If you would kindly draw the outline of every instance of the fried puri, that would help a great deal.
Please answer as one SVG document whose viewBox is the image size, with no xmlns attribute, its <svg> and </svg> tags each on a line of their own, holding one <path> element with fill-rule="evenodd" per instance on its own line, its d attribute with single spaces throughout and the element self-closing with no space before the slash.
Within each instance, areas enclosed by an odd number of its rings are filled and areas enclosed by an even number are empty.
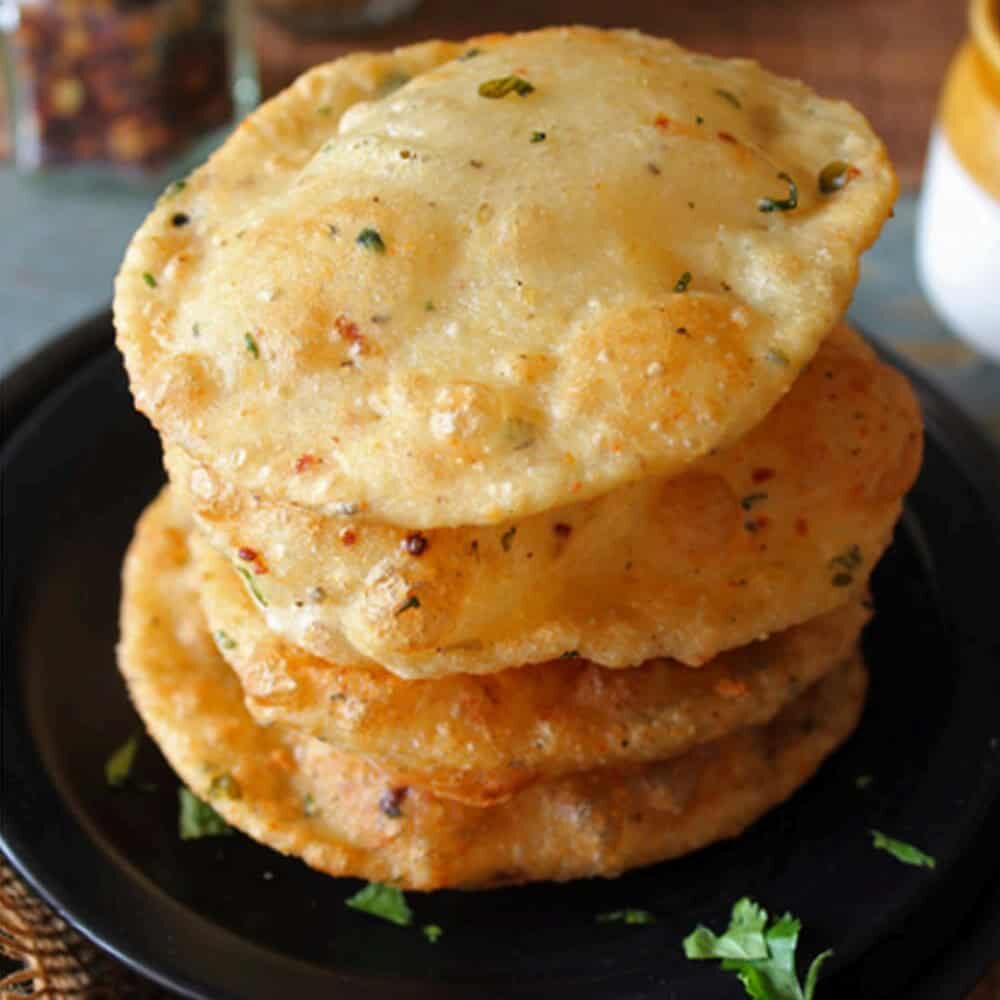
<svg viewBox="0 0 1000 1000">
<path fill-rule="evenodd" d="M 227 820 L 258 840 L 332 875 L 352 875 L 415 889 L 488 887 L 538 880 L 615 875 L 628 868 L 683 854 L 718 839 L 737 835 L 765 811 L 788 797 L 852 731 L 862 706 L 867 676 L 857 655 L 795 699 L 770 724 L 741 729 L 668 762 L 594 771 L 535 784 L 499 805 L 477 808 L 435 797 L 431 792 L 401 785 L 391 772 L 276 725 L 261 727 L 247 713 L 238 679 L 223 661 L 208 630 L 198 597 L 198 574 L 188 552 L 187 537 L 161 497 L 142 518 L 125 563 L 119 659 L 134 704 L 177 773 Z"/>
<path fill-rule="evenodd" d="M 488 672 L 575 655 L 607 667 L 627 667 L 663 656 L 697 666 L 721 652 L 829 613 L 863 597 L 869 572 L 890 540 L 902 501 L 919 468 L 922 441 L 919 408 L 906 379 L 879 360 L 858 335 L 842 324 L 833 331 L 782 402 L 747 437 L 704 459 L 675 480 L 647 479 L 599 498 L 493 527 L 414 531 L 347 518 L 333 518 L 250 494 L 175 449 L 166 453 L 172 481 L 208 539 L 237 566 L 275 635 L 346 668 L 383 666 L 402 677 L 419 678 Z"/>
<path fill-rule="evenodd" d="M 742 727 L 768 723 L 782 708 L 848 658 L 870 613 L 858 601 L 759 643 L 728 652 L 697 671 L 671 661 L 653 660 L 631 670 L 611 671 L 575 657 L 482 676 L 456 675 L 434 680 L 406 681 L 377 666 L 346 667 L 320 659 L 274 636 L 229 564 L 204 541 L 193 535 L 188 544 L 199 573 L 198 588 L 208 625 L 221 655 L 239 676 L 248 712 L 259 724 L 277 724 L 318 738 L 343 751 L 367 758 L 392 772 L 402 783 L 428 789 L 439 796 L 483 806 L 503 800 L 533 782 L 597 768 L 619 767 L 672 758 Z"/>
<path fill-rule="evenodd" d="M 169 443 L 243 490 L 329 516 L 343 514 L 414 530 L 509 522 L 600 496 L 638 480 L 660 482 L 747 435 L 791 387 L 845 309 L 857 278 L 857 256 L 874 240 L 894 198 L 897 183 L 883 145 L 860 113 L 744 60 L 717 60 L 635 32 L 558 28 L 460 43 L 431 42 L 385 54 L 355 54 L 315 69 L 252 115 L 208 162 L 162 199 L 132 240 L 116 283 L 115 321 L 136 401 Z M 626 634 L 675 630 L 642 593 L 641 611 L 619 607 L 591 633 L 586 606 L 555 626 L 557 637 L 607 665 L 636 663 L 654 652 L 702 658 L 716 643 L 692 641 L 690 652 L 624 636 L 610 622 L 624 616 Z M 371 627 L 346 622 L 359 651 L 392 659 L 391 667 L 420 675 L 408 651 L 376 640 L 390 626 L 380 608 Z M 467 616 L 503 620 L 528 614 L 523 586 L 485 596 Z M 536 623 L 537 638 L 519 637 L 485 669 L 554 656 Z M 412 640 L 414 659 L 434 657 L 442 628 L 432 625 Z M 616 551 L 608 573 L 631 594 L 629 556 Z M 700 632 L 700 595 L 670 595 Z M 596 584 L 595 616 L 609 588 L 590 577 L 575 585 L 584 606 Z M 554 596 L 543 578 L 539 603 L 564 614 L 565 586 Z M 728 486 L 703 484 L 707 502 L 729 504 Z M 842 184 L 824 191 L 816 179 L 837 163 Z M 476 634 L 478 626 L 455 640 L 493 647 L 500 637 Z M 671 505 L 649 485 L 635 502 Z M 399 590 L 394 577 L 377 588 L 389 600 Z"/>
</svg>

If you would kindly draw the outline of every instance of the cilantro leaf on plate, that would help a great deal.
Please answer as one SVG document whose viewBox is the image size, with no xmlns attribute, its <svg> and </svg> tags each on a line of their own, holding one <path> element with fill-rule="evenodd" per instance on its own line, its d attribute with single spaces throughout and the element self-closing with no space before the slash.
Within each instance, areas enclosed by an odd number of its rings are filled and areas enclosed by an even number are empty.
<svg viewBox="0 0 1000 1000">
<path fill-rule="evenodd" d="M 917 867 L 924 867 L 932 869 L 936 867 L 936 859 L 922 851 L 913 845 L 888 836 L 877 830 L 870 830 L 873 840 L 873 845 L 876 849 L 884 851 L 890 854 L 902 863 Z"/>
<path fill-rule="evenodd" d="M 611 923 L 618 922 L 633 925 L 645 925 L 657 923 L 655 916 L 647 910 L 635 908 L 626 908 L 598 914 L 596 918 L 596 923 Z"/>
<path fill-rule="evenodd" d="M 218 813 L 207 803 L 198 798 L 190 789 L 183 785 L 178 788 L 179 802 L 179 834 L 182 840 L 199 839 L 205 837 L 231 835 L 234 831 Z"/>
<path fill-rule="evenodd" d="M 809 966 L 804 987 L 800 984 L 795 964 L 800 922 L 788 913 L 768 925 L 768 914 L 764 909 L 745 896 L 734 905 L 729 927 L 719 936 L 701 925 L 684 940 L 685 956 L 694 959 L 722 959 L 722 970 L 736 972 L 747 993 L 754 1000 L 813 1000 L 821 966 L 833 952 L 826 951 L 816 957 Z"/>
<path fill-rule="evenodd" d="M 110 755 L 105 764 L 105 776 L 107 784 L 112 787 L 120 787 L 124 785 L 131 775 L 131 770 L 138 750 L 139 742 L 139 736 L 134 734 Z"/>
<path fill-rule="evenodd" d="M 404 894 L 399 888 L 378 883 L 369 883 L 353 896 L 346 900 L 346 906 L 402 926 L 412 925 L 413 916 Z"/>
</svg>

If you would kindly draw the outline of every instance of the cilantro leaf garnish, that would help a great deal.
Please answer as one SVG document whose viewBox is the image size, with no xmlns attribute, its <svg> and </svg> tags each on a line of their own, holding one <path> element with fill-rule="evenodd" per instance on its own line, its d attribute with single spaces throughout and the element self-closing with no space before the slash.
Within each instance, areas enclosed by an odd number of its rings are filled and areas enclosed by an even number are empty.
<svg viewBox="0 0 1000 1000">
<path fill-rule="evenodd" d="M 356 244 L 367 249 L 383 255 L 386 251 L 386 246 L 383 239 L 378 231 L 373 228 L 368 227 L 362 229 L 358 234 L 355 240 Z"/>
<path fill-rule="evenodd" d="M 501 99 L 509 94 L 514 93 L 520 97 L 524 97 L 536 90 L 530 82 L 516 75 L 508 76 L 484 81 L 478 88 L 479 96 L 491 99 Z"/>
<path fill-rule="evenodd" d="M 376 91 L 376 98 L 381 99 L 391 94 L 409 82 L 411 78 L 408 74 L 401 72 L 392 72 L 387 75 L 379 84 Z"/>
<path fill-rule="evenodd" d="M 437 942 L 443 934 L 443 930 L 439 925 L 433 924 L 427 924 L 422 926 L 422 932 L 425 938 L 432 944 Z"/>
<path fill-rule="evenodd" d="M 268 607 L 268 602 L 264 597 L 253 575 L 246 568 L 237 566 L 236 568 L 239 573 L 244 579 L 253 597 L 262 607 Z"/>
<path fill-rule="evenodd" d="M 348 907 L 402 926 L 411 926 L 413 918 L 412 912 L 402 891 L 396 887 L 375 883 L 368 883 L 365 887 L 345 901 Z"/>
<path fill-rule="evenodd" d="M 182 840 L 199 839 L 205 837 L 231 835 L 234 831 L 210 805 L 200 799 L 188 788 L 182 785 L 178 788 L 179 802 L 179 834 Z"/>
<path fill-rule="evenodd" d="M 683 941 L 685 956 L 692 959 L 722 959 L 722 970 L 735 972 L 745 988 L 747 995 L 755 1000 L 813 1000 L 821 964 L 833 953 L 828 950 L 814 958 L 808 969 L 804 988 L 799 981 L 794 962 L 801 922 L 787 913 L 768 926 L 768 913 L 749 898 L 743 898 L 734 905 L 729 926 L 723 934 L 718 935 L 701 925 Z"/>
<path fill-rule="evenodd" d="M 130 776 L 132 767 L 138 750 L 139 738 L 137 734 L 133 734 L 130 738 L 110 755 L 105 764 L 105 777 L 108 785 L 112 787 L 122 787 Z"/>
<path fill-rule="evenodd" d="M 932 869 L 936 868 L 936 859 L 909 843 L 890 837 L 879 831 L 873 829 L 869 831 L 873 839 L 873 845 L 876 849 L 884 851 L 890 854 L 902 863 L 917 867 L 924 867 Z"/>
<path fill-rule="evenodd" d="M 256 360 L 260 357 L 259 347 L 255 338 L 250 332 L 246 332 L 244 335 L 245 346 L 248 353 Z"/>
<path fill-rule="evenodd" d="M 631 925 L 645 925 L 657 923 L 655 916 L 647 910 L 635 908 L 627 908 L 598 914 L 595 922 L 602 923 L 623 923 Z"/>
<path fill-rule="evenodd" d="M 798 188 L 793 178 L 785 172 L 781 172 L 776 176 L 788 184 L 788 196 L 782 200 L 768 197 L 761 197 L 758 202 L 758 211 L 765 213 L 770 213 L 776 211 L 790 211 L 796 209 L 798 205 Z"/>
</svg>

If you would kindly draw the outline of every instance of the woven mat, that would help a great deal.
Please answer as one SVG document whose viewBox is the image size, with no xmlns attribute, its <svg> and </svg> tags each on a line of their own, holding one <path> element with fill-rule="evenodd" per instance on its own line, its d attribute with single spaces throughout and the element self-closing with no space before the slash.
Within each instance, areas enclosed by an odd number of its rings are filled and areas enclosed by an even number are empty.
<svg viewBox="0 0 1000 1000">
<path fill-rule="evenodd" d="M 26 997 L 65 1000 L 162 1000 L 167 994 L 133 974 L 120 963 L 80 936 L 32 893 L 5 863 L 0 860 L 0 953 L 16 966 L 15 970 L 0 978 L 0 1000 L 19 1000 Z"/>
</svg>

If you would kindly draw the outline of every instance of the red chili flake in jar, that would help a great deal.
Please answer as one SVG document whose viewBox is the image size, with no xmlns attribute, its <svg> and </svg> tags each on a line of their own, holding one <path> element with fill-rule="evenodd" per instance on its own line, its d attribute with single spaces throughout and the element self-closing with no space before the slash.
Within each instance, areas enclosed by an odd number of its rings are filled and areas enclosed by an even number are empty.
<svg viewBox="0 0 1000 1000">
<path fill-rule="evenodd" d="M 429 545 L 428 539 L 421 532 L 410 532 L 405 538 L 402 543 L 405 550 L 411 555 L 418 557 L 424 553 Z"/>
<path fill-rule="evenodd" d="M 752 474 L 752 481 L 755 483 L 761 483 L 772 479 L 776 474 L 774 469 L 763 467 L 753 469 Z"/>
<path fill-rule="evenodd" d="M 315 465 L 321 463 L 322 459 L 309 453 L 304 453 L 295 460 L 294 467 L 296 473 L 301 473 Z"/>
</svg>

